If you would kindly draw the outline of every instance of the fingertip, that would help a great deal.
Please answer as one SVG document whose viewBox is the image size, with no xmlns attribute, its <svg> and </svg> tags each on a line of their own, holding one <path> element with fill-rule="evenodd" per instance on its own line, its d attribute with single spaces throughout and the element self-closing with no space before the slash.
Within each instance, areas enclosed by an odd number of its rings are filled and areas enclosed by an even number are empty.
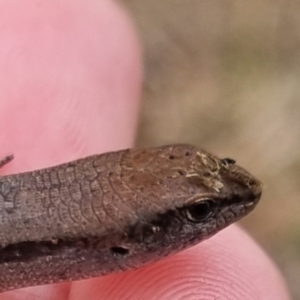
<svg viewBox="0 0 300 300">
<path fill-rule="evenodd" d="M 74 286 L 71 294 L 73 299 L 82 299 L 75 296 L 82 291 L 91 291 L 88 299 L 208 299 L 264 300 L 268 299 L 277 300 L 288 300 L 289 296 L 284 282 L 281 275 L 272 262 L 256 243 L 246 234 L 236 226 L 232 226 L 211 239 L 178 254 L 138 270 L 109 276 L 86 282 L 81 282 L 79 287 Z"/>
<path fill-rule="evenodd" d="M 6 76 L 1 78 L 0 83 L 2 98 L 0 113 L 0 128 L 5 128 L 0 137 L 0 143 L 6 146 L 4 155 L 9 151 L 15 155 L 16 159 L 10 166 L 9 172 L 25 171 L 45 167 L 95 153 L 131 147 L 134 141 L 138 115 L 142 75 L 141 52 L 137 36 L 133 26 L 125 11 L 114 1 L 51 1 L 42 3 L 38 0 L 28 2 L 10 1 L 1 3 L 0 18 L 0 28 L 12 28 L 9 32 L 0 29 L 0 38 L 6 46 L 0 49 L 0 66 Z"/>
</svg>

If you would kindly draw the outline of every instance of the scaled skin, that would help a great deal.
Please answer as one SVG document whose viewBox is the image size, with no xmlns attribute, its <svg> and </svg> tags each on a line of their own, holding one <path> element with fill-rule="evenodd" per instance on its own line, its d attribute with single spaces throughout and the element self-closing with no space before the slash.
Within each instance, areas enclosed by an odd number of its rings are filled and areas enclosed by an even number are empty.
<svg viewBox="0 0 300 300">
<path fill-rule="evenodd" d="M 15 157 L 14 161 L 0 171 L 5 174 L 46 167 L 91 154 L 124 148 L 132 146 L 136 129 L 142 77 L 140 51 L 133 28 L 124 11 L 116 4 L 109 1 L 77 0 L 28 1 L 0 0 L 0 88 L 1 92 L 0 113 L 0 157 L 13 153 Z M 70 300 L 95 299 L 203 299 L 285 300 L 289 298 L 283 281 L 274 265 L 258 246 L 242 231 L 234 225 L 209 240 L 177 255 L 138 270 L 90 280 L 31 288 L 1 294 L 1 300 L 16 299 Z"/>
</svg>

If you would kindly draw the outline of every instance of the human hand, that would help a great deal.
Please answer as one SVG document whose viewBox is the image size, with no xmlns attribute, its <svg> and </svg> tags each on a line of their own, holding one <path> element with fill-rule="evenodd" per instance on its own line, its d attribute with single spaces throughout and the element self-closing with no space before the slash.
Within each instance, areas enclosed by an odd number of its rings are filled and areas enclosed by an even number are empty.
<svg viewBox="0 0 300 300">
<path fill-rule="evenodd" d="M 0 133 L 1 157 L 11 153 L 15 155 L 15 160 L 1 170 L 1 174 L 35 169 L 54 165 L 91 154 L 130 147 L 133 145 L 139 105 L 139 94 L 141 87 L 141 64 L 139 47 L 132 27 L 125 14 L 118 5 L 107 0 L 100 1 L 84 0 L 22 1 L 10 0 L 0 2 L 0 88 L 1 92 L 0 115 Z M 137 270 L 84 281 L 28 288 L 5 293 L 0 296 L 1 300 L 14 299 L 72 300 L 127 299 L 201 299 L 286 300 L 288 296 L 282 279 L 271 262 L 257 245 L 241 230 L 234 225 L 206 242 L 164 260 Z"/>
</svg>

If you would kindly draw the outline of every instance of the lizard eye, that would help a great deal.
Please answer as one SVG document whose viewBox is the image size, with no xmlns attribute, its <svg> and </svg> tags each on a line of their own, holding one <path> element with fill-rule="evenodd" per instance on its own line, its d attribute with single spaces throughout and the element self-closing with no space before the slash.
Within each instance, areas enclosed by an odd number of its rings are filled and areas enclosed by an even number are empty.
<svg viewBox="0 0 300 300">
<path fill-rule="evenodd" d="M 195 222 L 201 222 L 208 218 L 213 212 L 213 208 L 215 203 L 216 202 L 210 199 L 206 199 L 208 200 L 203 200 L 199 202 L 194 204 L 187 208 L 186 213 L 187 216 L 190 221 Z"/>
</svg>

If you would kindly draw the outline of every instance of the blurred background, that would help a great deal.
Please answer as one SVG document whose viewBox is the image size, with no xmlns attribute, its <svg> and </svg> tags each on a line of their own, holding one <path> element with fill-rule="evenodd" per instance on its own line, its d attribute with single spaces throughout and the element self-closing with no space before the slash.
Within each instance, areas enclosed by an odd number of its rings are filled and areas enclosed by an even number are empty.
<svg viewBox="0 0 300 300">
<path fill-rule="evenodd" d="M 137 142 L 137 146 L 152 146 L 176 142 L 189 143 L 199 146 L 222 157 L 231 157 L 264 182 L 264 192 L 262 201 L 254 212 L 241 223 L 273 258 L 286 278 L 294 299 L 300 299 L 300 198 L 300 26 L 300 1 L 274 0 L 235 1 L 205 0 L 122 0 L 131 15 L 139 32 L 144 51 L 145 65 L 144 99 Z"/>
</svg>

